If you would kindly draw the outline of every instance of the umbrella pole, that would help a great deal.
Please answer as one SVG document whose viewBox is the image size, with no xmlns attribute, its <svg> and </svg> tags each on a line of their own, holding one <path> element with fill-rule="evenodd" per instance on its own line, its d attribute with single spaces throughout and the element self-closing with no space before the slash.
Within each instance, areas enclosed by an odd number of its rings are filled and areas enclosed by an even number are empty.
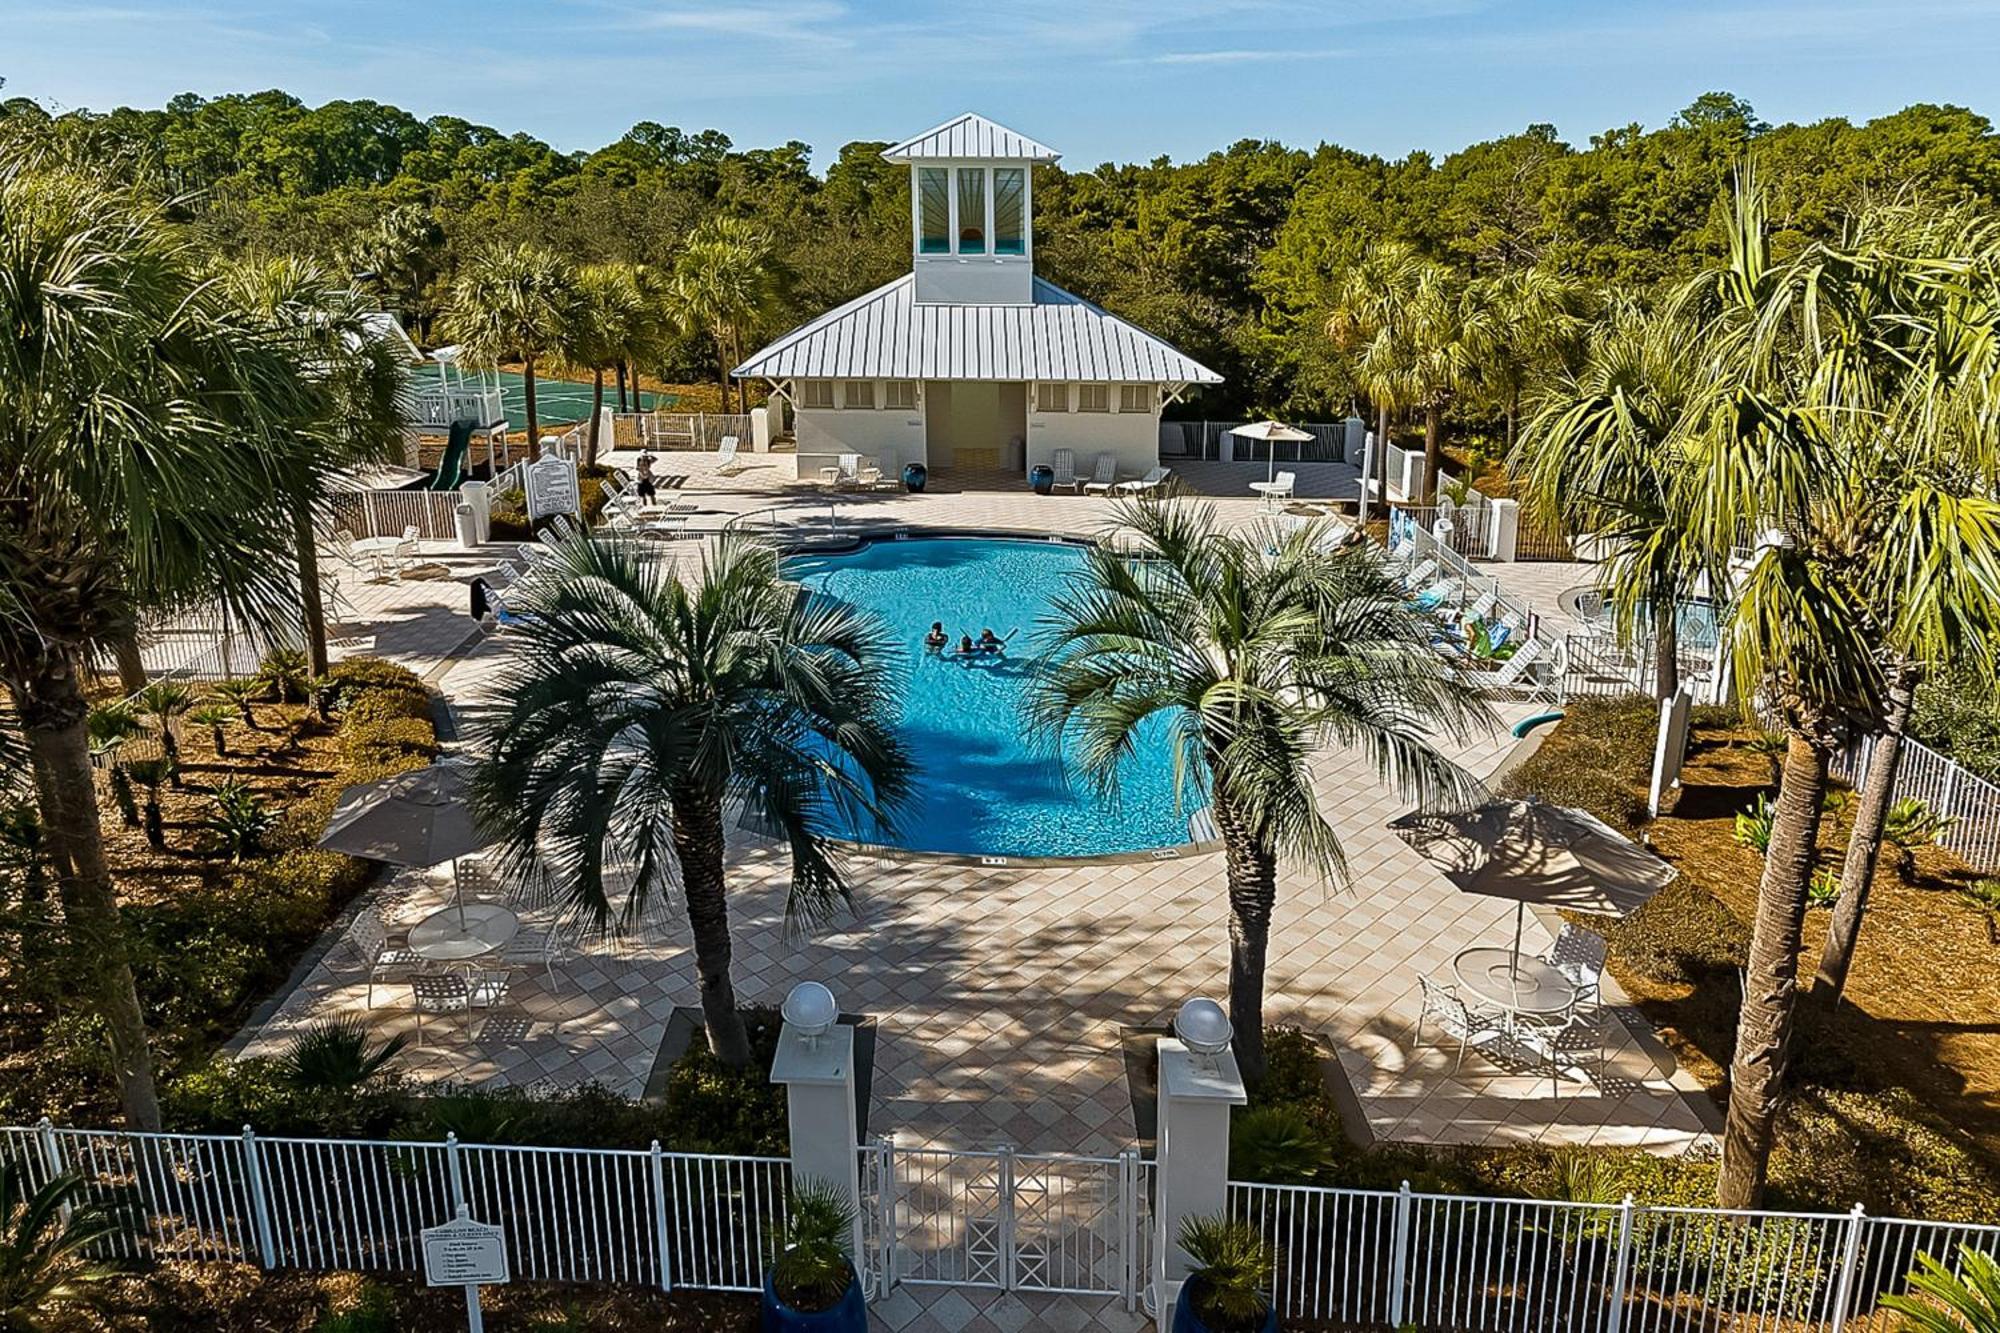
<svg viewBox="0 0 2000 1333">
<path fill-rule="evenodd" d="M 1525 912 L 1525 901 L 1519 901 L 1517 905 L 1517 921 L 1510 963 L 1512 974 L 1510 980 L 1517 983 L 1519 979 L 1519 969 Z"/>
<path fill-rule="evenodd" d="M 453 887 L 453 897 L 460 929 L 464 929 L 465 924 L 458 858 L 454 857 L 451 862 Z M 1518 951 L 1518 931 L 1517 933 L 1517 953 Z"/>
</svg>

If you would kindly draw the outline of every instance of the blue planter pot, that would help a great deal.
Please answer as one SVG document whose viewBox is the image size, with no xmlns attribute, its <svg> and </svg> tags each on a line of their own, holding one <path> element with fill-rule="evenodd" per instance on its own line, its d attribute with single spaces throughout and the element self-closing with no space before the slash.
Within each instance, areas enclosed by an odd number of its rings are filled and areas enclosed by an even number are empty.
<svg viewBox="0 0 2000 1333">
<path fill-rule="evenodd" d="M 868 1319 L 866 1303 L 858 1280 L 852 1279 L 840 1300 L 831 1309 L 815 1312 L 801 1312 L 787 1305 L 775 1294 L 772 1276 L 768 1272 L 764 1282 L 760 1328 L 763 1333 L 868 1333 Z"/>
<path fill-rule="evenodd" d="M 1029 482 L 1035 494 L 1044 496 L 1052 494 L 1054 475 L 1052 467 L 1045 465 L 1035 465 L 1029 472 Z"/>
<path fill-rule="evenodd" d="M 913 462 L 906 465 L 902 472 L 902 480 L 908 493 L 922 493 L 927 485 L 928 471 L 925 464 Z"/>
<path fill-rule="evenodd" d="M 1194 1282 L 1185 1282 L 1181 1287 L 1175 1306 L 1172 1328 L 1174 1333 L 1214 1333 L 1210 1326 L 1202 1321 L 1193 1309 L 1192 1298 L 1195 1287 Z M 1277 1333 L 1278 1325 L 1276 1312 L 1274 1307 L 1268 1311 L 1258 1333 Z"/>
</svg>

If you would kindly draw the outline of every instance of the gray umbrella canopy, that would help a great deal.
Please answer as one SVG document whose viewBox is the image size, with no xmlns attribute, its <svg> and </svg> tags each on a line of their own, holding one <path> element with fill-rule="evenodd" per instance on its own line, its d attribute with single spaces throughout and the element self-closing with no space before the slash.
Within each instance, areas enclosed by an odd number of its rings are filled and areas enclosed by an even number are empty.
<svg viewBox="0 0 2000 1333">
<path fill-rule="evenodd" d="M 463 772 L 449 765 L 433 766 L 350 787 L 342 795 L 318 845 L 326 849 L 402 866 L 427 867 L 450 861 L 487 846 L 492 840 L 475 827 Z"/>
<path fill-rule="evenodd" d="M 1528 800 L 1502 800 L 1454 813 L 1406 815 L 1390 824 L 1405 841 L 1436 863 L 1461 890 L 1528 904 L 1621 918 L 1638 909 L 1677 876 L 1677 869 L 1583 810 Z"/>
<path fill-rule="evenodd" d="M 1265 441 L 1267 448 L 1267 481 L 1271 479 L 1274 472 L 1275 443 L 1281 441 L 1302 443 L 1317 438 L 1311 433 L 1271 419 L 1234 428 L 1230 433 L 1240 438 Z"/>
</svg>

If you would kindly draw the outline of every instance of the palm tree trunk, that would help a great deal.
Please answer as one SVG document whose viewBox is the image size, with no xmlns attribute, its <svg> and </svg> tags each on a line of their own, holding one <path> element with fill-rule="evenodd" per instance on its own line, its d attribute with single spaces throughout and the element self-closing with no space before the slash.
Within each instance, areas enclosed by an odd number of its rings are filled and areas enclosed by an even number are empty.
<svg viewBox="0 0 2000 1333">
<path fill-rule="evenodd" d="M 1420 504 L 1426 506 L 1435 505 L 1437 483 L 1441 467 L 1441 412 L 1435 404 L 1426 405 L 1424 413 L 1425 433 L 1425 462 Z"/>
<path fill-rule="evenodd" d="M 718 357 L 718 380 L 720 392 L 720 411 L 726 416 L 729 412 L 729 360 L 727 352 L 727 345 L 719 332 L 715 338 Z"/>
<path fill-rule="evenodd" d="M 723 873 L 724 841 L 721 801 L 713 792 L 689 786 L 675 793 L 673 839 L 680 866 L 693 947 L 704 1025 L 712 1052 L 725 1064 L 739 1069 L 748 1065 L 751 1057 L 746 1028 L 738 1011 L 731 976 L 732 946 Z"/>
<path fill-rule="evenodd" d="M 85 726 L 88 707 L 72 662 L 60 657 L 43 660 L 13 682 L 22 726 L 28 745 L 45 835 L 49 844 L 74 960 L 81 966 L 88 991 L 105 1026 L 127 1125 L 138 1130 L 159 1130 L 161 1119 L 145 1024 L 130 963 L 126 935 L 104 849 Z"/>
<path fill-rule="evenodd" d="M 1230 963 L 1229 1016 L 1234 1031 L 1233 1046 L 1244 1081 L 1254 1088 L 1262 1083 L 1266 1070 L 1263 1030 L 1263 997 L 1271 918 L 1275 901 L 1276 859 L 1258 840 L 1233 805 L 1219 795 L 1213 801 L 1212 815 L 1224 843 L 1230 907 Z"/>
<path fill-rule="evenodd" d="M 317 564 L 316 542 L 310 510 L 303 503 L 294 508 L 294 537 L 301 584 L 301 602 L 308 670 L 315 677 L 325 675 L 330 667 L 323 597 Z"/>
<path fill-rule="evenodd" d="M 145 688 L 149 681 L 138 638 L 136 621 L 128 617 L 120 625 L 112 637 L 113 652 L 122 692 L 128 696 Z"/>
<path fill-rule="evenodd" d="M 1653 600 L 1655 676 L 1653 697 L 1662 701 L 1671 699 L 1678 693 L 1680 686 L 1678 658 L 1678 628 L 1677 603 L 1656 593 Z"/>
<path fill-rule="evenodd" d="M 592 467 L 596 464 L 599 447 L 599 426 L 604 399 L 605 376 L 602 366 L 593 369 L 593 403 L 590 421 L 586 433 L 585 464 Z"/>
<path fill-rule="evenodd" d="M 531 461 L 539 461 L 541 456 L 540 450 L 534 362 L 533 356 L 526 356 L 523 363 L 524 403 L 529 442 L 529 456 Z"/>
<path fill-rule="evenodd" d="M 1839 1000 L 1847 979 L 1879 857 L 1886 814 L 1893 800 L 1902 749 L 1920 672 L 1906 663 L 1891 678 L 1884 732 L 1875 744 L 1859 800 L 1843 864 L 1840 895 L 1835 905 L 1814 985 L 1827 990 L 1832 1000 Z"/>
<path fill-rule="evenodd" d="M 616 375 L 617 411 L 622 414 L 632 409 L 628 408 L 627 403 L 626 383 L 627 379 L 625 360 L 620 359 L 615 368 Z"/>
<path fill-rule="evenodd" d="M 1828 760 L 1826 749 L 1795 728 L 1790 731 L 1771 838 L 1760 885 L 1730 1079 L 1723 1159 L 1718 1186 L 1718 1202 L 1724 1208 L 1754 1208 L 1760 1203 L 1766 1182 L 1781 1094 L 1787 1070 L 1797 996 L 1797 974 L 1809 880 L 1813 867 Z"/>
<path fill-rule="evenodd" d="M 1388 450 L 1390 435 L 1391 416 L 1388 406 L 1382 405 L 1377 408 L 1377 443 L 1375 463 L 1378 485 L 1377 498 L 1386 511 L 1387 504 Z"/>
</svg>

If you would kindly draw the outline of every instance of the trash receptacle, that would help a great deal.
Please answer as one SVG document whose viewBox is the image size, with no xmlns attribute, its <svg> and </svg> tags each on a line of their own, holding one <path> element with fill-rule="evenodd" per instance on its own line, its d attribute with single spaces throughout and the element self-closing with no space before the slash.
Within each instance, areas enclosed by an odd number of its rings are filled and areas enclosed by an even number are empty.
<svg viewBox="0 0 2000 1333">
<path fill-rule="evenodd" d="M 454 516 L 456 539 L 461 549 L 474 550 L 478 545 L 477 526 L 473 508 L 470 503 L 460 502 L 454 508 Z"/>
</svg>

